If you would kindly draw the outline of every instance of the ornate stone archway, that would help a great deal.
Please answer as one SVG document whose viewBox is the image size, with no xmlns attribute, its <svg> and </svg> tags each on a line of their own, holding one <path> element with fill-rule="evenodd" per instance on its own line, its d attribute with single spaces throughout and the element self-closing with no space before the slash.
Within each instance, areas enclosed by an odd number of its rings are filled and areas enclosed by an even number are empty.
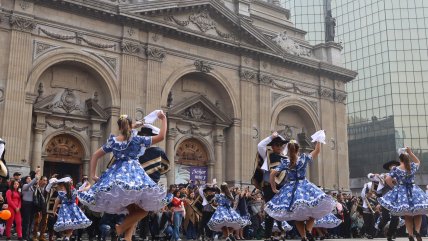
<svg viewBox="0 0 428 241">
<path fill-rule="evenodd" d="M 189 180 L 206 182 L 208 179 L 208 172 L 209 164 L 211 164 L 211 159 L 208 151 L 209 147 L 205 146 L 205 144 L 196 138 L 191 137 L 184 140 L 178 144 L 176 148 L 175 162 L 176 166 L 175 177 L 175 183 L 180 183 L 184 180 Z"/>
</svg>

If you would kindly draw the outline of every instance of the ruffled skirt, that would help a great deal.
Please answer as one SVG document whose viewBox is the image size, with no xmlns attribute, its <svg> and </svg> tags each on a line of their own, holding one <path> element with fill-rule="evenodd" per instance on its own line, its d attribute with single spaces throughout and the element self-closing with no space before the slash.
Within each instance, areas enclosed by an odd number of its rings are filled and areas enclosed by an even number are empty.
<svg viewBox="0 0 428 241">
<path fill-rule="evenodd" d="M 233 228 L 234 230 L 238 230 L 246 226 L 248 222 L 241 218 L 241 217 L 235 210 L 230 207 L 222 206 L 218 206 L 217 209 L 211 218 L 207 225 L 212 230 L 217 232 L 222 231 L 222 228 L 225 227 Z"/>
<path fill-rule="evenodd" d="M 398 185 L 382 197 L 378 199 L 379 204 L 390 211 L 391 215 L 398 216 L 410 216 L 423 215 L 428 214 L 428 197 L 423 190 L 416 185 L 410 185 L 408 190 L 405 185 Z"/>
<path fill-rule="evenodd" d="M 288 181 L 272 199 L 272 200 L 267 203 L 265 209 L 268 215 L 276 220 L 283 221 L 291 221 L 289 220 L 302 221 L 310 219 L 308 218 L 320 219 L 331 212 L 335 206 L 335 202 L 332 197 L 326 194 L 320 189 L 312 183 L 305 179 L 306 180 L 292 181 Z"/>
<path fill-rule="evenodd" d="M 338 226 L 342 223 L 342 220 L 336 217 L 334 214 L 330 213 L 322 218 L 315 221 L 314 226 L 316 228 L 334 228 Z"/>
<path fill-rule="evenodd" d="M 108 169 L 104 172 L 96 183 L 86 192 L 79 192 L 78 195 L 79 200 L 91 210 L 97 212 L 104 212 L 114 214 L 128 214 L 127 205 L 134 204 L 147 211 L 159 211 L 164 205 L 162 201 L 166 194 L 164 188 L 157 185 L 146 173 L 137 160 L 129 160 L 127 161 L 117 161 Z"/>
<path fill-rule="evenodd" d="M 72 204 L 64 204 L 60 207 L 57 220 L 55 224 L 54 225 L 54 230 L 57 232 L 61 232 L 66 230 L 70 230 L 83 229 L 89 227 L 92 223 L 92 221 L 88 219 L 81 209 L 74 203 L 70 203 Z"/>
</svg>

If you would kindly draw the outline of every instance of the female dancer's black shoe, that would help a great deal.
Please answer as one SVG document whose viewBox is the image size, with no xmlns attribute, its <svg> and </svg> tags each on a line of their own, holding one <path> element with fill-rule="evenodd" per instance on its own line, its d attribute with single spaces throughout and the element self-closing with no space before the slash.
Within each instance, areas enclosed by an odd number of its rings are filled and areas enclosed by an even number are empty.
<svg viewBox="0 0 428 241">
<path fill-rule="evenodd" d="M 415 234 L 417 241 L 422 241 L 422 237 L 421 237 L 420 233 L 416 232 L 415 232 L 414 236 Z"/>
<path fill-rule="evenodd" d="M 415 241 L 413 236 L 409 236 L 409 241 Z"/>
<path fill-rule="evenodd" d="M 307 240 L 310 241 L 315 241 L 315 239 L 312 234 L 308 231 L 306 233 Z"/>
</svg>

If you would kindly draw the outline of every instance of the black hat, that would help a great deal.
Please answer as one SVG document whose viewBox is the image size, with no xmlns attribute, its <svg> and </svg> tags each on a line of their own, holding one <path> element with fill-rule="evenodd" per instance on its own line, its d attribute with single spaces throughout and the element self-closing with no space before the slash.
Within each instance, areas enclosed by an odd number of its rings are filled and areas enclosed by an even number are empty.
<svg viewBox="0 0 428 241">
<path fill-rule="evenodd" d="M 21 176 L 21 173 L 20 172 L 16 172 L 12 175 L 15 176 Z"/>
<path fill-rule="evenodd" d="M 278 136 L 272 139 L 272 141 L 266 146 L 271 146 L 277 144 L 284 145 L 288 143 L 290 141 L 288 140 L 287 140 L 281 136 Z"/>
<path fill-rule="evenodd" d="M 152 125 L 148 124 L 144 124 L 144 125 L 140 130 L 138 133 L 138 135 L 143 136 L 155 136 L 159 134 L 160 132 L 159 128 L 156 127 Z"/>
<path fill-rule="evenodd" d="M 386 162 L 383 166 L 384 169 L 388 171 L 391 170 L 388 168 L 392 165 L 394 165 L 399 166 L 400 164 L 401 163 L 395 160 L 391 160 L 391 161 Z"/>
</svg>

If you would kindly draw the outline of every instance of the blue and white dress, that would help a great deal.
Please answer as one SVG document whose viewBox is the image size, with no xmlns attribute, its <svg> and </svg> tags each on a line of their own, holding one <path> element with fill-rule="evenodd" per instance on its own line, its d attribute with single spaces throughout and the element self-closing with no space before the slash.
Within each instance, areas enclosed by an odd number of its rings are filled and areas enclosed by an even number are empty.
<svg viewBox="0 0 428 241">
<path fill-rule="evenodd" d="M 166 196 L 166 191 L 155 183 L 146 173 L 140 164 L 137 157 L 140 151 L 142 145 L 147 147 L 151 145 L 151 137 L 138 136 L 136 130 L 133 130 L 129 141 L 117 141 L 115 135 L 110 135 L 106 144 L 101 147 L 105 153 L 113 152 L 115 159 L 113 165 L 104 172 L 96 183 L 87 191 L 78 193 L 79 200 L 91 210 L 97 212 L 103 212 L 113 214 L 125 214 L 129 211 L 125 208 L 131 204 L 135 204 L 147 211 L 159 211 L 163 206 L 162 199 Z"/>
<path fill-rule="evenodd" d="M 389 175 L 397 180 L 397 185 L 393 187 L 393 189 L 378 199 L 380 205 L 389 210 L 391 215 L 398 216 L 410 216 L 423 215 L 428 214 L 428 197 L 424 191 L 415 184 L 414 179 L 415 174 L 419 167 L 419 165 L 413 162 L 409 165 L 411 166 L 410 174 L 405 170 L 403 170 L 398 167 L 394 167 L 391 171 Z"/>
<path fill-rule="evenodd" d="M 312 156 L 307 154 L 301 154 L 296 163 L 296 165 L 293 169 L 289 169 L 290 159 L 283 159 L 281 163 L 275 170 L 279 172 L 285 170 L 287 171 L 287 177 L 286 182 L 280 190 L 266 205 L 265 210 L 270 217 L 280 221 L 288 221 L 292 220 L 299 221 L 304 221 L 310 219 L 308 218 L 320 219 L 331 212 L 335 206 L 335 202 L 333 198 L 325 193 L 319 188 L 305 178 L 307 165 L 312 161 Z"/>
<path fill-rule="evenodd" d="M 325 216 L 320 219 L 317 219 L 314 224 L 314 227 L 317 228 L 334 228 L 338 226 L 342 223 L 342 220 L 336 217 L 333 213 L 329 213 L 329 214 Z"/>
<path fill-rule="evenodd" d="M 216 231 L 222 231 L 222 227 L 229 227 L 235 230 L 239 230 L 247 225 L 247 221 L 243 220 L 239 214 L 231 207 L 231 201 L 223 194 L 215 194 L 214 200 L 218 205 L 216 210 L 207 225 L 211 230 Z"/>
<path fill-rule="evenodd" d="M 285 221 L 282 221 L 281 224 L 283 230 L 287 232 L 292 230 L 294 228 Z M 281 232 L 281 231 L 278 226 L 278 222 L 274 221 L 273 228 L 272 227 L 272 232 Z M 265 228 L 265 222 L 262 222 L 261 226 L 262 226 L 264 230 Z"/>
<path fill-rule="evenodd" d="M 92 223 L 92 221 L 88 219 L 80 208 L 76 205 L 77 191 L 73 190 L 71 199 L 68 198 L 66 192 L 62 191 L 58 191 L 58 198 L 61 202 L 61 206 L 60 206 L 56 223 L 54 225 L 54 231 L 59 232 L 70 230 L 83 229 L 89 227 Z"/>
</svg>

